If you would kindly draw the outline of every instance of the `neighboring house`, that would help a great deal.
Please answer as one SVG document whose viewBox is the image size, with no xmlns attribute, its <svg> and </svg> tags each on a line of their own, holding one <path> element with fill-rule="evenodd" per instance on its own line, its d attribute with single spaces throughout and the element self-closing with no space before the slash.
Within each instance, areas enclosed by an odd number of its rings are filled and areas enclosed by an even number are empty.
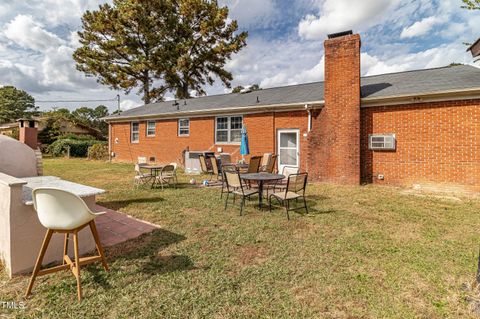
<svg viewBox="0 0 480 319">
<path fill-rule="evenodd" d="M 19 124 L 16 122 L 12 122 L 14 123 L 6 123 L 0 124 L 0 135 L 5 135 L 10 136 L 14 135 L 16 130 L 18 130 Z"/>
<path fill-rule="evenodd" d="M 89 135 L 97 137 L 101 137 L 101 132 L 94 128 L 88 126 L 81 123 L 75 123 L 71 121 L 66 118 L 60 118 L 60 123 L 59 130 L 61 134 Z M 18 121 L 13 123 L 0 124 L 0 135 L 11 135 L 19 126 Z M 47 123 L 50 117 L 42 116 L 32 118 L 36 123 L 38 131 L 39 132 L 43 131 L 47 125 Z"/>
<path fill-rule="evenodd" d="M 156 103 L 142 106 L 105 119 L 109 124 L 110 149 L 116 161 L 136 161 L 138 156 L 155 157 L 158 162 L 180 161 L 184 149 L 233 153 L 235 159 L 239 158 L 240 131 L 243 125 L 247 126 L 251 154 L 274 152 L 279 154 L 279 169 L 286 165 L 300 166 L 312 179 L 346 184 L 379 183 L 395 185 L 434 184 L 480 191 L 480 69 L 465 65 L 360 77 L 360 35 L 347 32 L 330 36 L 325 42 L 325 81 L 266 89 L 247 93 L 208 96 L 185 100 Z"/>
<path fill-rule="evenodd" d="M 466 50 L 471 52 L 473 58 L 475 58 L 480 57 L 480 38 L 478 39 Z"/>
</svg>

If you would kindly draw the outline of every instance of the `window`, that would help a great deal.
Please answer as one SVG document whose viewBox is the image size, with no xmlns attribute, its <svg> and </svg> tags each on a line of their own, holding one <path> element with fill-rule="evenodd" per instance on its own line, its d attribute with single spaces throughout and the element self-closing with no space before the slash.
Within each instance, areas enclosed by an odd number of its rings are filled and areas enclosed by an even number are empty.
<svg viewBox="0 0 480 319">
<path fill-rule="evenodd" d="M 151 137 L 155 136 L 156 130 L 156 122 L 154 121 L 147 121 L 147 125 L 146 132 L 147 137 Z"/>
<path fill-rule="evenodd" d="M 139 123 L 137 122 L 132 122 L 131 125 L 131 143 L 138 143 L 139 141 Z"/>
<path fill-rule="evenodd" d="M 189 119 L 179 119 L 178 122 L 178 136 L 188 136 L 190 132 L 190 123 Z"/>
<path fill-rule="evenodd" d="M 243 125 L 243 116 L 229 116 L 225 117 L 216 117 L 216 143 L 241 143 L 241 132 Z"/>
<path fill-rule="evenodd" d="M 370 134 L 369 137 L 369 149 L 374 150 L 395 150 L 396 146 L 396 141 L 395 134 Z"/>
</svg>

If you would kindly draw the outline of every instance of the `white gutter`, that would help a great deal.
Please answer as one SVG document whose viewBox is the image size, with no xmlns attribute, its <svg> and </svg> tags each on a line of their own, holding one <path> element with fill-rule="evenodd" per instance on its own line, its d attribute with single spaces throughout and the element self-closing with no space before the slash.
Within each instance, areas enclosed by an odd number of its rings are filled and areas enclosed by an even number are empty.
<svg viewBox="0 0 480 319">
<path fill-rule="evenodd" d="M 400 95 L 395 95 L 384 97 L 369 97 L 361 99 L 361 106 L 363 107 L 384 106 L 406 104 L 421 103 L 445 101 L 450 101 L 472 99 L 480 99 L 480 87 L 468 89 L 439 91 L 423 92 L 414 95 L 410 94 Z"/>
<path fill-rule="evenodd" d="M 304 105 L 307 104 L 314 108 L 321 108 L 324 104 L 324 100 L 319 101 L 315 101 L 300 103 L 273 104 L 258 106 L 256 105 L 252 106 L 238 107 L 220 108 L 204 110 L 199 110 L 181 111 L 161 114 L 135 115 L 116 118 L 102 118 L 107 122 L 121 122 L 133 120 L 150 119 L 169 119 L 185 117 L 200 117 L 208 115 L 215 115 L 229 113 L 236 113 L 249 114 L 260 113 L 268 111 L 281 112 L 291 110 L 304 110 Z"/>
</svg>

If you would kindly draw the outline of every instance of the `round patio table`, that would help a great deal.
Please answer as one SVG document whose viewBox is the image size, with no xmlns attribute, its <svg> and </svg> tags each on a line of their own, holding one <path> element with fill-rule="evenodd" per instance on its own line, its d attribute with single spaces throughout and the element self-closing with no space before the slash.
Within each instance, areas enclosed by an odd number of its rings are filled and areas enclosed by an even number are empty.
<svg viewBox="0 0 480 319">
<path fill-rule="evenodd" d="M 258 173 L 251 173 L 241 174 L 240 176 L 242 180 L 256 181 L 258 182 L 259 192 L 259 206 L 260 210 L 262 208 L 263 198 L 263 186 L 265 181 L 269 182 L 270 181 L 276 181 L 281 180 L 285 178 L 285 175 L 279 174 L 275 174 L 264 172 L 260 172 Z"/>
<path fill-rule="evenodd" d="M 141 165 L 140 168 L 142 169 L 146 169 L 150 170 L 150 174 L 152 177 L 152 183 L 151 188 L 154 188 L 156 183 L 156 178 L 158 174 L 158 172 L 166 165 L 149 164 L 147 165 Z"/>
</svg>

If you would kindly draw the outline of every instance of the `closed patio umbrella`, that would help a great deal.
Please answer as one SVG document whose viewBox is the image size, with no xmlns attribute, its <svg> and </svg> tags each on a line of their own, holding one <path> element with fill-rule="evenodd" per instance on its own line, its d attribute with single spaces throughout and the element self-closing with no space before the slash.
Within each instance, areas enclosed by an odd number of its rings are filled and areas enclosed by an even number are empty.
<svg viewBox="0 0 480 319">
<path fill-rule="evenodd" d="M 243 125 L 241 133 L 241 138 L 240 153 L 242 156 L 242 160 L 244 156 L 244 155 L 248 155 L 249 153 L 248 134 L 247 133 L 246 127 L 247 126 Z"/>
</svg>

